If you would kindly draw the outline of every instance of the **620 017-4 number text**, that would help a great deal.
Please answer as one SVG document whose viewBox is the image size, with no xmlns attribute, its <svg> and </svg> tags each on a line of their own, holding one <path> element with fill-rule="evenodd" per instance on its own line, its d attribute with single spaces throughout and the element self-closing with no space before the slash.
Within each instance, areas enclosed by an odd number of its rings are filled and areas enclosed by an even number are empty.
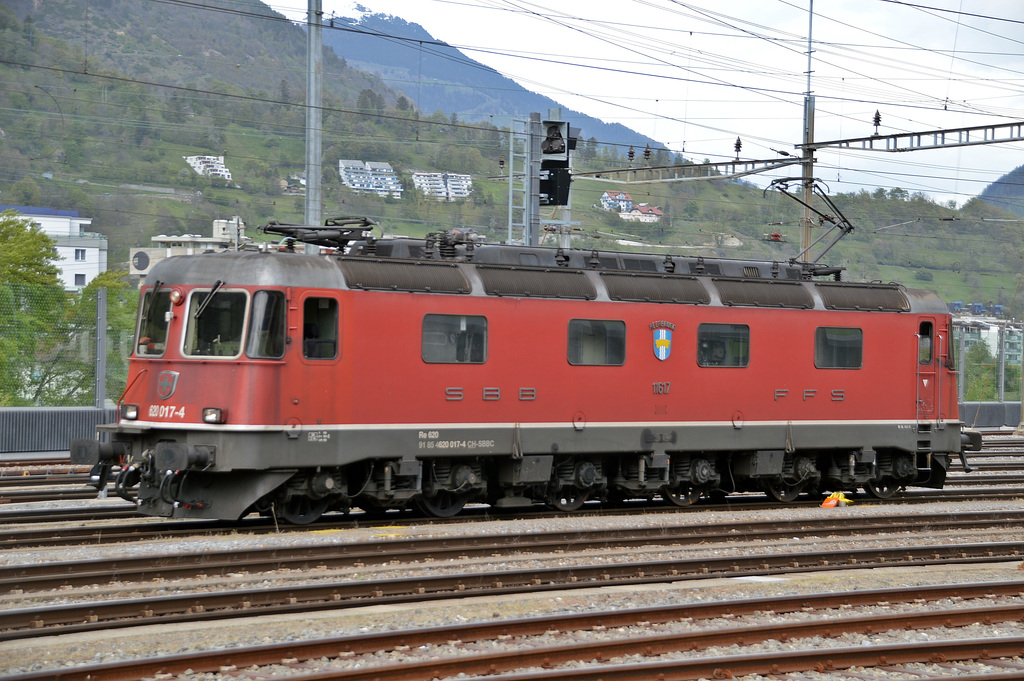
<svg viewBox="0 0 1024 681">
<path fill-rule="evenodd" d="M 173 405 L 150 405 L 147 413 L 150 418 L 170 418 L 185 419 L 186 411 L 184 406 L 177 407 Z"/>
</svg>

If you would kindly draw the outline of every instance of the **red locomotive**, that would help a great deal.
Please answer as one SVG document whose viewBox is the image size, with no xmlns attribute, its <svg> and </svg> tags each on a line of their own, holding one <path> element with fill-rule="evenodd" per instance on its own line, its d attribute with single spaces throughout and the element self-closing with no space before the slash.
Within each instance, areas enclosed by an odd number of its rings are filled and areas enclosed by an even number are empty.
<svg viewBox="0 0 1024 681">
<path fill-rule="evenodd" d="M 252 512 L 274 514 L 295 524 L 312 521 L 329 509 L 394 509 L 411 503 L 436 516 L 454 515 L 469 501 L 508 507 L 541 503 L 569 511 L 592 499 L 660 498 L 677 505 L 691 504 L 703 494 L 762 490 L 775 499 L 792 500 L 803 492 L 864 490 L 884 498 L 906 485 L 942 487 L 951 458 L 969 441 L 958 418 L 956 375 L 950 360 L 950 317 L 937 295 L 892 284 L 857 284 L 811 278 L 836 272 L 809 265 L 482 244 L 450 233 L 415 239 L 373 239 L 359 226 L 306 228 L 271 225 L 268 230 L 336 251 L 312 256 L 291 250 L 253 250 L 168 258 L 154 267 L 143 287 L 136 342 L 118 423 L 101 427 L 101 440 L 74 441 L 71 460 L 92 465 L 97 486 L 119 465 L 115 489 L 149 515 L 233 520 Z"/>
</svg>

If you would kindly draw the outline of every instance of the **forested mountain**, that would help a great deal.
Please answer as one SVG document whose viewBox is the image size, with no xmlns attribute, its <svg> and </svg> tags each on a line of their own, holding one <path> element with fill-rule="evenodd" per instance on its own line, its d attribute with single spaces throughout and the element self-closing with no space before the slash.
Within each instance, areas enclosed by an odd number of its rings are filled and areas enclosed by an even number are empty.
<svg viewBox="0 0 1024 681">
<path fill-rule="evenodd" d="M 517 83 L 449 46 L 440 44 L 418 24 L 411 24 L 400 18 L 382 14 L 365 14 L 359 17 L 334 19 L 329 30 L 324 31 L 324 43 L 350 64 L 381 76 L 391 82 L 403 83 L 406 94 L 422 112 L 458 112 L 459 118 L 470 121 L 506 119 L 510 116 L 525 118 L 530 111 L 546 116 L 549 108 L 562 107 L 556 101 L 525 89 Z M 580 129 L 583 137 L 605 143 L 642 148 L 648 145 L 655 149 L 661 144 L 618 123 L 608 123 L 564 107 L 561 116 Z"/>
<path fill-rule="evenodd" d="M 144 245 L 156 234 L 209 234 L 212 220 L 239 215 L 250 227 L 274 220 L 300 222 L 304 197 L 284 194 L 281 182 L 304 168 L 304 32 L 256 0 L 207 0 L 202 4 L 173 0 L 7 0 L 0 14 L 0 204 L 37 205 L 80 210 L 110 241 L 112 267 L 125 264 L 131 246 Z M 506 131 L 488 121 L 473 122 L 467 109 L 420 110 L 410 92 L 393 89 L 383 79 L 328 51 L 325 58 L 323 178 L 325 215 L 366 215 L 378 220 L 386 233 L 419 235 L 439 229 L 470 226 L 492 240 L 506 239 L 509 187 L 497 160 L 509 150 Z M 979 199 L 957 209 L 896 188 L 832 197 L 856 227 L 824 260 L 846 267 L 849 279 L 895 281 L 938 291 L 945 299 L 1023 305 L 1017 298 L 1024 242 L 1018 223 L 993 221 L 1016 217 Z M 798 254 L 800 206 L 779 195 L 742 182 L 720 180 L 631 186 L 581 179 L 573 183 L 572 221 L 579 225 L 575 244 L 589 248 L 621 248 L 614 235 L 670 252 L 785 260 Z M 407 187 L 402 200 L 355 193 L 339 183 L 337 159 L 388 161 Z M 412 170 L 472 174 L 474 191 L 467 200 L 441 204 L 412 190 Z M 627 190 L 635 201 L 661 207 L 665 216 L 656 224 L 629 223 L 599 207 L 602 191 Z M 582 141 L 573 161 L 576 170 L 600 170 L 624 166 L 623 148 Z M 196 175 L 181 157 L 195 154 L 223 155 L 233 177 L 230 183 Z M 657 150 L 651 164 L 683 162 Z M 503 101 L 489 84 L 479 101 Z M 765 233 L 782 233 L 783 241 L 765 241 Z M 471 73 L 485 80 L 494 77 L 472 66 Z M 473 92 L 475 80 L 459 89 Z"/>
<path fill-rule="evenodd" d="M 992 205 L 1020 216 L 1024 216 L 1024 166 L 1019 166 L 1003 176 L 983 190 L 978 197 Z"/>
</svg>

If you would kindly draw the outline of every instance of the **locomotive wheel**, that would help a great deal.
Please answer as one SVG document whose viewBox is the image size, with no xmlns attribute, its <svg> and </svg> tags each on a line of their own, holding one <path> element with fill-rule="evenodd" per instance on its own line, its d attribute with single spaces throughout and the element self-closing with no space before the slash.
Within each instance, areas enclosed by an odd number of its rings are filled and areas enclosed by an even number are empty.
<svg viewBox="0 0 1024 681">
<path fill-rule="evenodd" d="M 864 484 L 864 490 L 868 495 L 877 499 L 888 499 L 894 496 L 900 487 L 895 481 L 890 478 L 884 478 L 879 481 L 870 481 Z"/>
<path fill-rule="evenodd" d="M 696 503 L 699 499 L 701 495 L 701 489 L 688 485 L 679 485 L 671 488 L 667 486 L 661 488 L 660 493 L 663 499 L 667 502 L 675 506 L 682 507 L 690 506 Z"/>
<path fill-rule="evenodd" d="M 764 486 L 764 490 L 769 497 L 780 502 L 790 502 L 796 499 L 804 489 L 805 483 L 801 482 L 794 484 L 786 482 L 780 479 L 766 480 Z"/>
<path fill-rule="evenodd" d="M 416 503 L 420 510 L 427 514 L 435 517 L 444 518 L 452 517 L 460 512 L 464 507 L 468 499 L 466 496 L 449 491 L 442 490 L 429 497 L 422 495 L 416 496 Z"/>
<path fill-rule="evenodd" d="M 330 502 L 327 498 L 315 500 L 305 496 L 294 496 L 287 500 L 281 510 L 280 517 L 291 524 L 304 525 L 311 523 L 319 519 L 329 506 Z"/>
<path fill-rule="evenodd" d="M 553 509 L 564 512 L 572 512 L 580 509 L 589 497 L 589 490 L 582 490 L 571 485 L 565 485 L 558 492 L 548 497 L 547 504 Z"/>
</svg>

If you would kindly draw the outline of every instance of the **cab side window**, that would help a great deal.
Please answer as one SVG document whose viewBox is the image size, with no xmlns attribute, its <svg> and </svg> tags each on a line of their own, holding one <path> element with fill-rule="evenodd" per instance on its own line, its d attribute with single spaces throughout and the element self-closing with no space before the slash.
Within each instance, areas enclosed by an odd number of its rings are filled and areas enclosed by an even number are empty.
<svg viewBox="0 0 1024 681">
<path fill-rule="evenodd" d="M 171 307 L 170 291 L 165 289 L 157 291 L 152 290 L 145 293 L 139 317 L 139 329 L 136 336 L 138 340 L 136 347 L 137 356 L 161 356 L 165 353 L 168 328 L 168 313 Z"/>
<path fill-rule="evenodd" d="M 251 358 L 280 358 L 284 356 L 285 336 L 286 303 L 284 293 L 280 291 L 259 290 L 254 293 L 253 298 L 249 332 L 245 353 Z"/>
<path fill-rule="evenodd" d="M 920 323 L 918 338 L 918 351 L 920 364 L 931 364 L 933 356 L 933 326 L 931 322 L 926 321 Z"/>
<path fill-rule="evenodd" d="M 311 297 L 306 299 L 303 306 L 302 349 L 304 357 L 312 359 L 335 359 L 338 355 L 339 344 L 338 325 L 338 302 L 332 298 Z"/>
</svg>

